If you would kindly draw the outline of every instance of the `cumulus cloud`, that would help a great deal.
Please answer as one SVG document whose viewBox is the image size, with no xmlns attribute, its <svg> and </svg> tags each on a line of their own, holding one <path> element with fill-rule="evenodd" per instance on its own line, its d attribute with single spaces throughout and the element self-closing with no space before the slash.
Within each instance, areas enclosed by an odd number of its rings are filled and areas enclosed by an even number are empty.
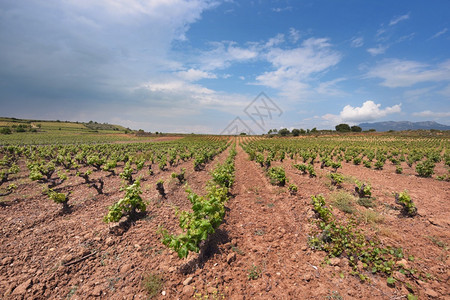
<svg viewBox="0 0 450 300">
<path fill-rule="evenodd" d="M 363 103 L 362 107 L 353 107 L 350 105 L 346 105 L 340 113 L 340 116 L 343 121 L 354 122 L 367 121 L 371 121 L 385 116 L 389 114 L 397 113 L 401 112 L 401 103 L 390 107 L 386 107 L 385 109 L 380 109 L 381 104 L 377 104 L 370 100 Z"/>
<path fill-rule="evenodd" d="M 345 122 L 347 123 L 354 124 L 362 122 L 372 121 L 386 116 L 390 114 L 399 113 L 401 112 L 401 104 L 397 104 L 392 106 L 381 109 L 381 104 L 377 104 L 373 101 L 369 100 L 363 103 L 361 107 L 354 107 L 350 105 L 346 105 L 342 110 L 339 115 L 331 114 L 326 114 L 320 117 L 327 124 L 337 124 Z"/>
<path fill-rule="evenodd" d="M 365 76 L 369 78 L 380 78 L 383 80 L 381 85 L 393 88 L 400 87 L 405 87 L 412 86 L 418 83 L 425 82 L 429 82 L 450 81 L 450 60 L 447 60 L 437 65 L 431 65 L 415 61 L 395 59 L 390 59 L 383 61 L 369 71 Z"/>
</svg>

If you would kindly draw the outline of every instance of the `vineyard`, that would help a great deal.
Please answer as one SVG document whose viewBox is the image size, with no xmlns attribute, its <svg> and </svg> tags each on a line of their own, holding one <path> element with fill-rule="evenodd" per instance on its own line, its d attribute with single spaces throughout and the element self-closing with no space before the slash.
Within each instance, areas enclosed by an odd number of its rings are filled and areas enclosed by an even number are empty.
<svg viewBox="0 0 450 300">
<path fill-rule="evenodd" d="M 321 137 L 275 138 L 252 137 L 188 136 L 173 138 L 140 138 L 112 132 L 105 138 L 82 131 L 72 135 L 55 131 L 52 140 L 29 132 L 21 136 L 0 136 L 0 213 L 2 228 L 0 255 L 0 299 L 84 299 L 96 297 L 108 299 L 192 299 L 445 299 L 449 297 L 450 189 L 450 139 L 444 136 L 417 137 L 396 135 L 361 136 L 349 135 Z"/>
</svg>

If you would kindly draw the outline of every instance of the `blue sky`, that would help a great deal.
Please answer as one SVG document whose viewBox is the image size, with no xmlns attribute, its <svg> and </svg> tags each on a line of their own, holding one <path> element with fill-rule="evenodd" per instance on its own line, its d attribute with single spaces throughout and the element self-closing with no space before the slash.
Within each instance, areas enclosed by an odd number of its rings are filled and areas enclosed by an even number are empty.
<svg viewBox="0 0 450 300">
<path fill-rule="evenodd" d="M 2 0 L 0 6 L 0 115 L 23 118 L 107 122 L 149 131 L 219 133 L 237 117 L 253 131 L 259 133 L 274 128 L 308 128 L 329 129 L 342 122 L 352 124 L 390 120 L 424 121 L 430 119 L 450 126 L 450 0 L 420 1 L 322 1 L 280 1 L 84 0 L 30 0 L 26 1 Z M 254 100 L 263 91 L 280 110 L 272 113 Z M 244 113 L 249 105 L 259 111 L 260 116 Z M 264 114 L 264 122 L 257 124 L 254 120 Z"/>
</svg>

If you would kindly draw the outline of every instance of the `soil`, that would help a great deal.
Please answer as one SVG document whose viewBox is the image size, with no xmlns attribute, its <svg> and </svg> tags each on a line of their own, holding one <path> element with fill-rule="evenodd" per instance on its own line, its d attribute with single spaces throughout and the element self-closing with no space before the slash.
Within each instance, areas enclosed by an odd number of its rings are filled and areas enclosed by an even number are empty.
<svg viewBox="0 0 450 300">
<path fill-rule="evenodd" d="M 384 276 L 368 274 L 370 281 L 364 282 L 352 275 L 344 257 L 324 264 L 325 253 L 308 248 L 308 236 L 315 225 L 310 196 L 322 193 L 326 199 L 337 190 L 326 176 L 331 171 L 315 165 L 318 176 L 314 178 L 302 174 L 291 166 L 295 161 L 287 159 L 280 163 L 285 168 L 287 179 L 298 186 L 298 194 L 290 195 L 286 187 L 271 186 L 260 165 L 248 160 L 248 156 L 239 145 L 235 161 L 236 177 L 223 223 L 211 238 L 205 250 L 207 258 L 199 263 L 195 252 L 183 260 L 161 243 L 158 230 L 161 226 L 174 233 L 180 233 L 175 209 L 190 210 L 190 204 L 184 191 L 185 187 L 169 175 L 186 167 L 186 182 L 196 193 L 203 194 L 211 171 L 229 155 L 229 149 L 220 154 L 201 171 L 194 171 L 192 161 L 185 162 L 161 172 L 154 164 L 154 175 L 148 175 L 146 168 L 133 176 L 142 175 L 143 200 L 148 201 L 147 212 L 134 221 L 117 224 L 105 224 L 102 220 L 109 206 L 122 197 L 120 178 L 101 171 L 95 171 L 91 178 L 104 178 L 104 194 L 98 195 L 95 189 L 87 186 L 81 178 L 73 176 L 59 188 L 64 192 L 72 191 L 69 197 L 70 213 L 61 213 L 61 207 L 40 193 L 43 185 L 29 180 L 25 173 L 18 175 L 18 190 L 4 198 L 0 210 L 1 233 L 0 246 L 0 299 L 90 299 L 96 297 L 103 299 L 149 299 L 143 280 L 157 274 L 164 282 L 154 298 L 161 299 L 187 299 L 205 297 L 212 299 L 342 299 L 404 299 L 409 292 L 401 285 L 389 287 Z M 361 228 L 378 237 L 384 244 L 403 248 L 408 255 L 414 255 L 414 261 L 407 261 L 409 267 L 421 270 L 426 277 L 413 283 L 420 299 L 450 299 L 449 267 L 450 221 L 449 198 L 450 184 L 431 178 L 419 178 L 404 165 L 405 174 L 395 174 L 395 167 L 387 163 L 382 171 L 344 163 L 339 171 L 348 177 L 370 183 L 377 207 L 373 208 L 384 219 L 378 223 L 361 223 Z M 418 215 L 413 218 L 403 218 L 392 194 L 407 189 L 418 209 Z M 166 195 L 163 199 L 156 189 L 156 181 L 163 178 Z M 340 190 L 352 192 L 355 185 L 346 181 Z M 188 274 L 181 272 L 187 264 L 198 265 Z M 337 217 L 345 217 L 344 213 L 334 209 Z"/>
</svg>

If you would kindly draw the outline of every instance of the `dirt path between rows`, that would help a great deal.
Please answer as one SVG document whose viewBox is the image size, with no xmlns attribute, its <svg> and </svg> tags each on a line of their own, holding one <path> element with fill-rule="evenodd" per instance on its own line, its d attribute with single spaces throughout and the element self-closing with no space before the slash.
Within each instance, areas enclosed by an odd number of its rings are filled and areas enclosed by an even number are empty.
<svg viewBox="0 0 450 300">
<path fill-rule="evenodd" d="M 346 267 L 323 265 L 324 254 L 319 252 L 315 253 L 307 245 L 307 239 L 311 226 L 310 220 L 313 216 L 310 204 L 310 196 L 316 190 L 324 189 L 322 183 L 317 179 L 295 179 L 301 191 L 295 196 L 290 195 L 285 188 L 271 185 L 259 165 L 248 160 L 248 156 L 239 146 L 236 158 L 236 180 L 232 191 L 235 196 L 228 203 L 229 210 L 222 228 L 226 232 L 232 244 L 226 244 L 220 258 L 211 260 L 204 268 L 203 273 L 214 271 L 224 281 L 219 290 L 224 292 L 225 298 L 236 299 L 322 299 L 340 294 L 347 299 L 389 299 L 394 293 L 385 292 L 386 288 L 368 284 L 363 284 L 353 276 L 341 278 L 337 275 Z"/>
</svg>

